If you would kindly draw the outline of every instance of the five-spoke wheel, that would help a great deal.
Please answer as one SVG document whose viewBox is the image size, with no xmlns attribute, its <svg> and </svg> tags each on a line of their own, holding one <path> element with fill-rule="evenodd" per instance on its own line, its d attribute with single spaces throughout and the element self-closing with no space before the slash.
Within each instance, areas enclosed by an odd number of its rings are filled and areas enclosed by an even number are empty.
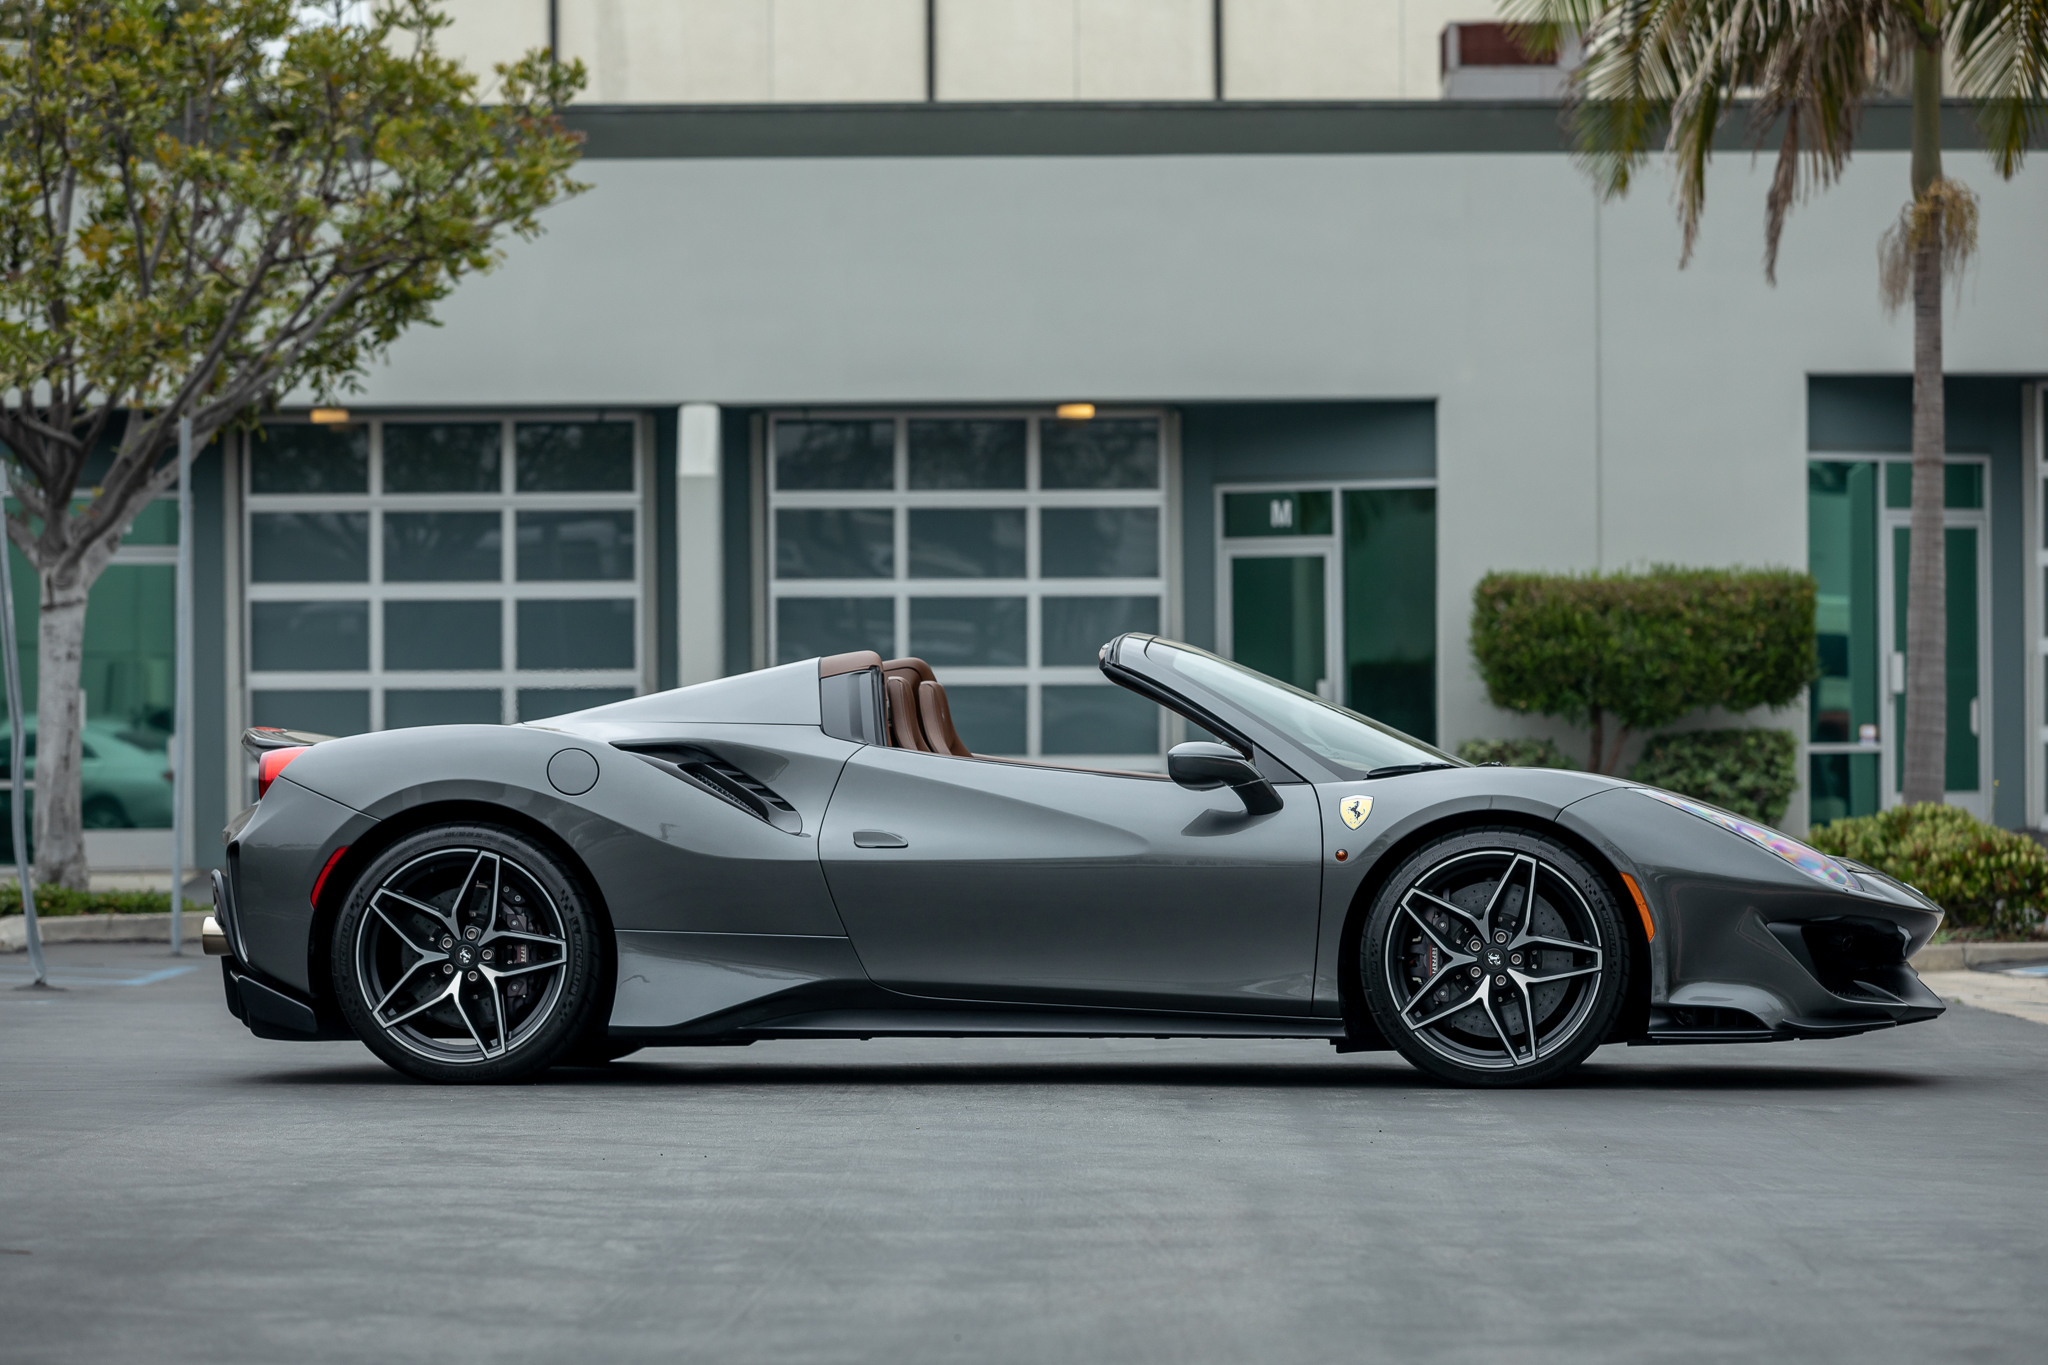
<svg viewBox="0 0 2048 1365">
<path fill-rule="evenodd" d="M 1390 879 L 1375 902 L 1361 945 L 1361 974 L 1373 1018 L 1387 1039 L 1416 1065 L 1447 1080 L 1483 1085 L 1525 1084 L 1546 1080 L 1575 1065 L 1603 1040 L 1625 993 L 1630 948 L 1610 895 L 1582 861 L 1564 846 L 1516 830 L 1490 830 L 1449 836 L 1415 853 Z"/>
<path fill-rule="evenodd" d="M 430 1079 L 512 1080 L 554 1063 L 584 1043 L 595 972 L 593 920 L 580 888 L 548 850 L 510 831 L 490 826 L 447 826 L 420 832 L 395 844 L 366 869 L 349 896 L 337 926 L 333 963 L 344 1012 L 363 1041 L 394 1067 Z"/>
</svg>

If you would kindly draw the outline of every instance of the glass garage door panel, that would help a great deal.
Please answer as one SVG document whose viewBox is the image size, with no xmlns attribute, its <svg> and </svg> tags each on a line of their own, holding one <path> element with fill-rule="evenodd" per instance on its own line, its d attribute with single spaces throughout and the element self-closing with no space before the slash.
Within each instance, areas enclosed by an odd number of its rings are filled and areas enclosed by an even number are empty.
<svg viewBox="0 0 2048 1365">
<path fill-rule="evenodd" d="M 1979 640 L 1978 529 L 1973 527 L 1948 527 L 1945 532 L 1947 637 L 1946 642 L 1946 714 L 1945 789 L 1950 792 L 1977 791 L 1980 787 L 1979 742 L 1971 723 L 1979 690 Z M 1911 535 L 1908 527 L 1893 528 L 1893 569 L 1894 643 L 1902 648 L 1907 639 L 1907 605 Z M 1905 693 L 1894 697 L 1894 721 L 1900 738 L 1893 783 L 1903 783 L 1905 716 Z"/>
<path fill-rule="evenodd" d="M 1344 705 L 1430 743 L 1436 739 L 1436 526 L 1434 489 L 1365 489 L 1343 493 L 1344 652 Z"/>
<path fill-rule="evenodd" d="M 1237 662 L 1319 696 L 1327 690 L 1327 650 L 1325 557 L 1319 556 L 1237 556 L 1231 564 L 1232 658 Z"/>
</svg>

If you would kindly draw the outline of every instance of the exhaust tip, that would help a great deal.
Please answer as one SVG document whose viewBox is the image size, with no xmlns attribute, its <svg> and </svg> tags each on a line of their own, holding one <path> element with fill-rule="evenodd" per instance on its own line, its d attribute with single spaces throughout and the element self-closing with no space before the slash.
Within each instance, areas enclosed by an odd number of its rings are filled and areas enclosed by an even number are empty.
<svg viewBox="0 0 2048 1365">
<path fill-rule="evenodd" d="M 217 917 L 213 915 L 206 915 L 201 930 L 201 940 L 204 956 L 230 956 L 230 950 L 227 937 Z"/>
</svg>

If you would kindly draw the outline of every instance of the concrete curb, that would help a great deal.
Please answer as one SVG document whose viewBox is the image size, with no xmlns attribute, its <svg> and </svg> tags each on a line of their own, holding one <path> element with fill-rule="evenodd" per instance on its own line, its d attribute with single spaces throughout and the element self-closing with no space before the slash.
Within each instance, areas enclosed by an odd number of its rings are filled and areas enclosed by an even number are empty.
<svg viewBox="0 0 2048 1365">
<path fill-rule="evenodd" d="M 1911 959 L 1911 964 L 1918 972 L 1941 971 L 1959 971 L 1985 965 L 2048 962 L 2048 942 L 2010 942 L 2004 943 L 1952 942 L 1927 945 Z"/>
<path fill-rule="evenodd" d="M 38 916 L 41 940 L 46 944 L 74 942 L 169 942 L 171 913 L 163 913 Z M 18 915 L 0 916 L 0 953 L 26 952 L 26 916 Z M 207 911 L 184 911 L 183 937 L 187 943 L 196 947 Z"/>
</svg>

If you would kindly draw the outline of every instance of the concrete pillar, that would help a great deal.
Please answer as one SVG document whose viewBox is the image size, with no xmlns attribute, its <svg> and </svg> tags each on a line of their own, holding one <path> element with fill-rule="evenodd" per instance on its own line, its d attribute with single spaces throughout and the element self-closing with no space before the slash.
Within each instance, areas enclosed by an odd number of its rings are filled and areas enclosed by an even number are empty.
<svg viewBox="0 0 2048 1365">
<path fill-rule="evenodd" d="M 678 680 L 684 686 L 721 677 L 725 672 L 724 651 L 720 409 L 714 404 L 690 403 L 679 408 L 677 452 L 677 542 Z"/>
</svg>

